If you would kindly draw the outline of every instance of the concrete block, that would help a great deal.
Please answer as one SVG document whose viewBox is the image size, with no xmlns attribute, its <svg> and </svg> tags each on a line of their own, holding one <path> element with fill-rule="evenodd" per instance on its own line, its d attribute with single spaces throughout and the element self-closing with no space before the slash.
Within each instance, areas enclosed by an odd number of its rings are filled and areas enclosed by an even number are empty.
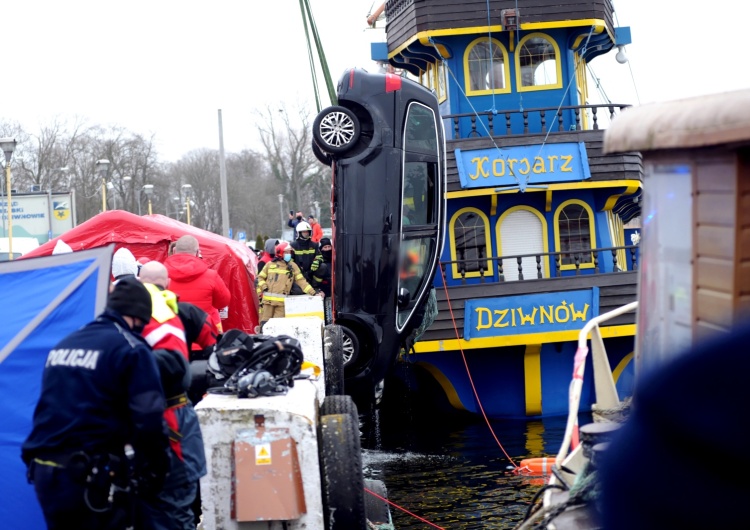
<svg viewBox="0 0 750 530">
<path fill-rule="evenodd" d="M 323 529 L 322 497 L 317 443 L 318 399 L 317 382 L 310 380 L 298 380 L 285 396 L 250 398 L 239 398 L 233 395 L 208 394 L 196 407 L 203 435 L 207 462 L 208 474 L 201 479 L 201 490 L 204 528 L 228 530 L 310 530 Z M 238 522 L 232 518 L 232 493 L 234 442 L 256 424 L 256 415 L 263 415 L 266 429 L 287 429 L 296 444 L 303 484 L 306 512 L 297 519 L 287 522 L 286 526 L 280 521 Z"/>
</svg>

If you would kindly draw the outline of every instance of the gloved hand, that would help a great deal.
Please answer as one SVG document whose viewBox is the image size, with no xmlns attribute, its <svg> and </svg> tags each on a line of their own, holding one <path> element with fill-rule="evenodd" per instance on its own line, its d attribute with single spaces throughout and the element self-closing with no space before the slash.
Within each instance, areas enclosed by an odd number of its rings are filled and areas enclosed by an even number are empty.
<svg viewBox="0 0 750 530">
<path fill-rule="evenodd" d="M 322 256 L 318 255 L 314 260 L 311 265 L 310 270 L 314 272 L 318 270 L 319 267 L 322 262 Z"/>
<path fill-rule="evenodd" d="M 138 491 L 139 495 L 145 498 L 152 498 L 158 495 L 162 488 L 170 468 L 170 459 L 169 450 L 160 448 L 149 452 L 145 461 L 139 467 L 136 472 L 138 483 Z"/>
<path fill-rule="evenodd" d="M 316 294 L 317 295 L 321 297 L 321 298 L 325 298 L 325 293 L 321 290 L 322 291 L 317 291 Z"/>
</svg>

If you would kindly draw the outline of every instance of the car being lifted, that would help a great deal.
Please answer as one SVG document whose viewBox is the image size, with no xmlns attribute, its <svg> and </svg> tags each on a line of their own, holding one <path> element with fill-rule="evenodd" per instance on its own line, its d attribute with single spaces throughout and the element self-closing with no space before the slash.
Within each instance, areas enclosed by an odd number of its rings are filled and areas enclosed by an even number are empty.
<svg viewBox="0 0 750 530">
<path fill-rule="evenodd" d="M 423 320 L 425 307 L 437 268 L 444 238 L 445 148 L 444 133 L 436 96 L 418 83 L 394 74 L 369 73 L 361 69 L 349 69 L 341 78 L 337 87 L 338 104 L 320 111 L 313 124 L 313 150 L 321 162 L 332 166 L 332 223 L 333 229 L 332 320 L 343 329 L 348 352 L 345 356 L 345 391 L 359 403 L 368 405 L 377 400 L 385 377 L 394 364 L 400 349 L 411 340 Z"/>
</svg>

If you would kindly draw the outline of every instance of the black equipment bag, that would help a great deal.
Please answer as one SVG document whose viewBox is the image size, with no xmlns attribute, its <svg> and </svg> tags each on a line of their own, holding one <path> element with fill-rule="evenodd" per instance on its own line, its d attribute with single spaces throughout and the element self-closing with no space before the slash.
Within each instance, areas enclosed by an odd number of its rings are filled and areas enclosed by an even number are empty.
<svg viewBox="0 0 750 530">
<path fill-rule="evenodd" d="M 304 359 L 299 341 L 289 336 L 250 335 L 240 330 L 232 329 L 220 336 L 215 348 L 208 361 L 209 393 L 237 394 L 241 397 L 255 397 L 261 395 L 282 395 L 294 384 L 294 379 L 299 373 Z M 261 377 L 257 374 L 261 372 L 267 372 Z"/>
</svg>

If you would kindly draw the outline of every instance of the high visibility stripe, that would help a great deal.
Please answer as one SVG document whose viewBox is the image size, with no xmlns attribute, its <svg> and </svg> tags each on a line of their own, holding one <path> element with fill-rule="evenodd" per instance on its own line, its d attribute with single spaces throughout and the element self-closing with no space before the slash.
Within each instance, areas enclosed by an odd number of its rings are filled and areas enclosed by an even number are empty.
<svg viewBox="0 0 750 530">
<path fill-rule="evenodd" d="M 168 323 L 164 323 L 146 335 L 144 338 L 148 344 L 152 347 L 169 335 L 173 335 L 185 343 L 186 339 L 184 331 Z"/>
</svg>

